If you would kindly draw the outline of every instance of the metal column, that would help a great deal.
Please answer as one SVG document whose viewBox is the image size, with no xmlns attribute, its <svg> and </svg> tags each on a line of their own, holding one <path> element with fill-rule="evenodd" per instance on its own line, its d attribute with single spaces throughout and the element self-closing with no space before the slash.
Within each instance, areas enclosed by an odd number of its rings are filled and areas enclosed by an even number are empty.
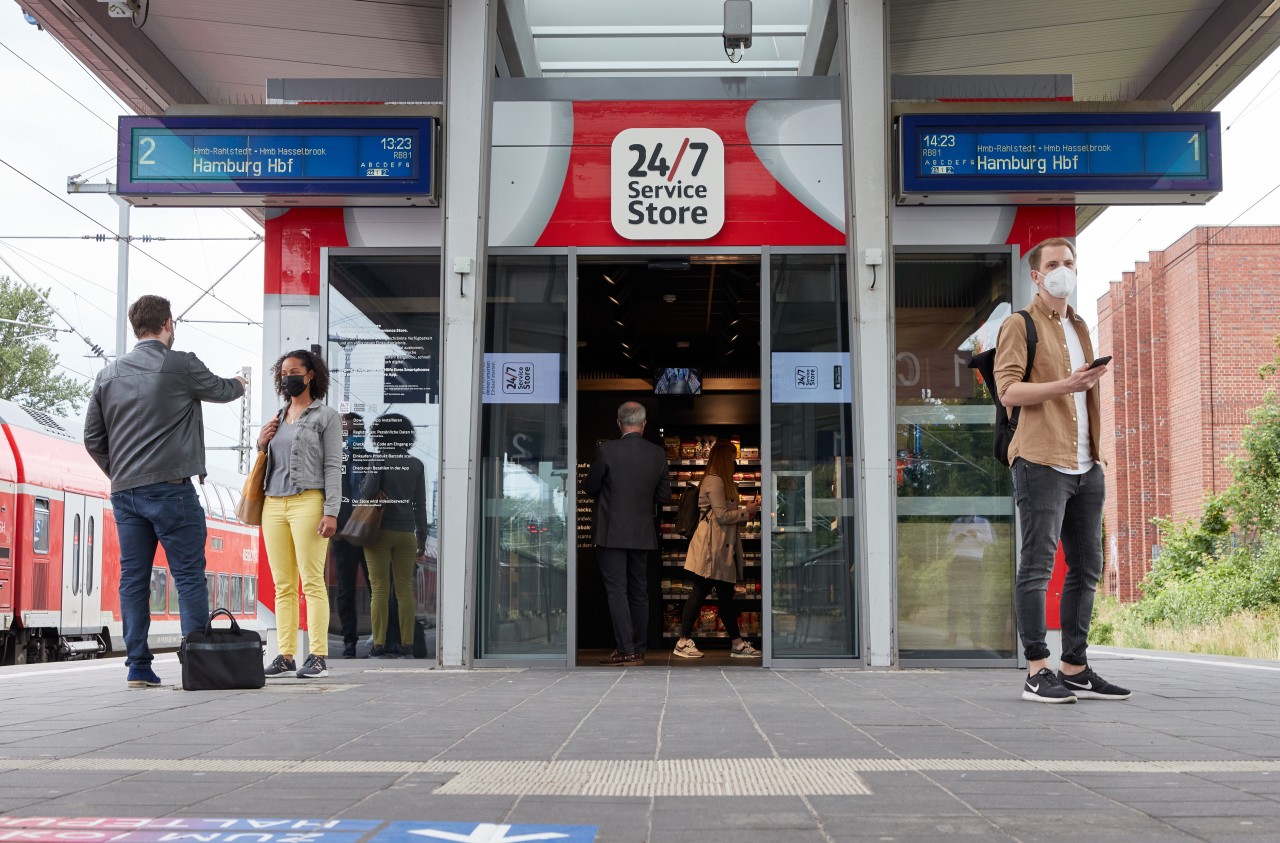
<svg viewBox="0 0 1280 843">
<path fill-rule="evenodd" d="M 860 554 L 863 570 L 865 621 L 864 656 L 868 667 L 888 666 L 896 662 L 896 531 L 894 451 L 895 395 L 893 380 L 893 297 L 891 241 L 889 230 L 891 180 L 888 4 L 882 0 L 846 0 L 842 17 L 844 54 L 845 148 L 850 215 L 846 226 L 851 249 L 849 273 L 856 328 L 854 370 L 858 377 L 862 468 Z"/>
<path fill-rule="evenodd" d="M 479 0 L 455 0 L 447 8 L 444 126 L 442 305 L 442 406 L 438 640 L 440 664 L 447 667 L 463 666 L 472 659 L 476 537 L 477 476 L 473 470 L 478 441 L 479 401 L 478 380 L 482 347 L 483 298 L 485 290 L 493 54 L 496 23 L 493 4 Z"/>
</svg>

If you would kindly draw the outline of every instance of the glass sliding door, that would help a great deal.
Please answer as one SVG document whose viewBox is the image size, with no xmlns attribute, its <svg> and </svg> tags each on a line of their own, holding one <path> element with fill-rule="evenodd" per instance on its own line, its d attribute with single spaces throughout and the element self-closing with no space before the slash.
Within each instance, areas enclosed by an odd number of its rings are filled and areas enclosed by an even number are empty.
<svg viewBox="0 0 1280 843">
<path fill-rule="evenodd" d="M 966 364 L 971 352 L 993 346 L 998 328 L 1011 309 L 1011 252 L 961 253 L 899 251 L 895 258 L 895 272 L 899 653 L 901 660 L 990 661 L 1016 659 L 1016 635 L 1013 611 L 1015 544 L 1010 472 L 993 457 L 994 410 L 987 388 Z"/>
<path fill-rule="evenodd" d="M 851 398 L 851 341 L 845 256 L 772 254 L 769 258 L 767 313 L 770 350 L 769 413 L 770 421 L 768 461 L 763 492 L 771 550 L 771 659 L 852 659 L 859 653 L 854 545 L 855 442 Z"/>
<path fill-rule="evenodd" d="M 569 475 L 568 338 L 568 260 L 566 256 L 491 256 L 486 287 L 484 356 L 481 373 L 480 530 L 477 575 L 476 652 L 480 659 L 567 658 L 567 572 L 571 510 L 567 508 Z"/>
<path fill-rule="evenodd" d="M 387 640 L 410 650 L 416 642 L 402 639 L 399 621 L 407 611 L 415 616 L 414 632 L 420 656 L 434 653 L 437 612 L 438 507 L 440 419 L 439 364 L 440 310 L 440 260 L 438 255 L 333 251 L 328 255 L 327 320 L 327 360 L 332 374 L 328 402 L 344 415 L 344 493 L 358 506 L 362 482 L 371 472 L 407 468 L 412 460 L 422 464 L 422 483 L 409 494 L 414 508 L 425 517 L 426 535 L 415 537 L 425 554 L 413 561 L 412 595 L 389 594 Z M 330 556 L 331 634 L 342 634 L 343 599 L 338 595 L 351 590 L 356 633 L 362 638 L 371 631 L 369 585 L 359 573 L 366 552 L 334 543 Z M 344 504 L 343 519 L 352 510 Z"/>
</svg>

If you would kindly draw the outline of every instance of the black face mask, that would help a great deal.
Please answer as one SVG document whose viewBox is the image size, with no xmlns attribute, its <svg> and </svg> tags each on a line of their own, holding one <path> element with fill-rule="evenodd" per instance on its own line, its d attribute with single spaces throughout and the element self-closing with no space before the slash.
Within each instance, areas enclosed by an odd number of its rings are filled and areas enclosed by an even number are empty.
<svg viewBox="0 0 1280 843">
<path fill-rule="evenodd" d="M 292 397 L 296 397 L 302 394 L 308 388 L 308 384 L 305 381 L 305 376 L 301 375 L 290 375 L 282 378 L 282 386 L 286 394 Z"/>
</svg>

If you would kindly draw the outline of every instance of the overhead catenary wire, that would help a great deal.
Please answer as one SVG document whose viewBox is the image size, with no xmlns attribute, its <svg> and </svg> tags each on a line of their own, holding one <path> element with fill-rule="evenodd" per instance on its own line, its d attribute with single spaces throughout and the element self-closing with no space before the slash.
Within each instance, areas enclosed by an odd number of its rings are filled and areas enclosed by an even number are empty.
<svg viewBox="0 0 1280 843">
<path fill-rule="evenodd" d="M 82 339 L 94 355 L 105 360 L 107 356 L 104 350 L 78 329 L 38 288 L 26 280 L 1 254 L 0 260 L 19 280 L 24 285 L 34 292 L 50 309 L 54 314 L 71 328 L 75 334 Z"/>
<path fill-rule="evenodd" d="M 0 157 L 0 163 L 43 191 L 110 233 L 113 237 L 118 236 L 110 228 L 43 185 L 5 159 Z M 141 248 L 135 242 L 127 241 L 130 248 L 167 270 L 177 277 L 199 290 L 204 291 L 198 284 L 175 269 Z M 213 297 L 218 302 L 232 311 L 257 325 L 262 324 L 229 303 Z"/>
<path fill-rule="evenodd" d="M 102 117 L 95 111 L 29 62 L 1 41 L 0 47 L 8 52 L 80 106 L 114 133 L 117 128 Z"/>
</svg>

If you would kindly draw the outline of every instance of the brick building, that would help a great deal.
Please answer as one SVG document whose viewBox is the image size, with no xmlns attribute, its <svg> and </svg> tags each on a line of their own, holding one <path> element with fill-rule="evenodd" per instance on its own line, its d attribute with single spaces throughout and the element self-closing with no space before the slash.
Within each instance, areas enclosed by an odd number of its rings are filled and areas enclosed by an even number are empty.
<svg viewBox="0 0 1280 843">
<path fill-rule="evenodd" d="M 1280 259 L 1280 227 L 1245 226 L 1222 229 L 1208 226 L 1195 228 L 1121 277 L 1098 301 L 1098 355 L 1114 354 L 1110 375 L 1102 380 L 1101 421 L 1108 461 L 1106 517 L 1108 568 L 1103 588 L 1127 601 L 1137 599 L 1158 538 L 1152 517 L 1199 515 L 1206 495 L 1223 490 L 1231 480 L 1223 459 L 1239 450 L 1241 432 L 1268 385 L 1258 378 L 1258 368 L 1275 357 L 1273 338 L 1280 333 L 1280 285 L 1275 282 Z"/>
</svg>

